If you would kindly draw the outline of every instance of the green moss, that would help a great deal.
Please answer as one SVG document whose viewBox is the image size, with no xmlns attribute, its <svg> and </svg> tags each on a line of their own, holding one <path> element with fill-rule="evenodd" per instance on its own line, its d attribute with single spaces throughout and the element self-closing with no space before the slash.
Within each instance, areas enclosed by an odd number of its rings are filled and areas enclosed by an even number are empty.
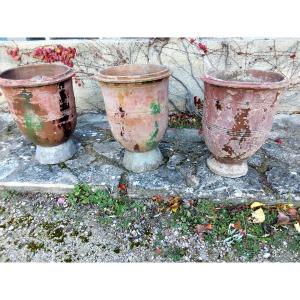
<svg viewBox="0 0 300 300">
<path fill-rule="evenodd" d="M 3 224 L 0 224 L 0 228 L 6 229 L 4 228 L 6 228 L 6 224 L 5 223 L 1 223 Z"/>
<path fill-rule="evenodd" d="M 65 261 L 63 262 L 70 263 L 73 261 L 71 256 L 69 256 L 63 260 Z"/>
<path fill-rule="evenodd" d="M 66 236 L 66 235 L 63 228 L 61 227 L 57 227 L 59 228 L 56 228 L 48 232 L 48 237 L 54 241 L 60 243 L 62 243 L 64 240 Z"/>
<path fill-rule="evenodd" d="M 73 230 L 72 231 L 70 234 L 71 237 L 75 237 L 78 236 L 79 233 L 78 230 L 75 229 Z"/>
<path fill-rule="evenodd" d="M 4 201 L 10 200 L 14 197 L 12 196 L 15 196 L 17 193 L 13 191 L 2 191 L 0 194 L 1 199 L 6 200 Z"/>
<path fill-rule="evenodd" d="M 33 220 L 33 218 L 30 214 L 26 214 L 26 215 L 18 217 L 14 217 L 12 218 L 7 222 L 8 226 L 12 226 L 20 228 L 29 227 L 31 224 Z"/>
<path fill-rule="evenodd" d="M 169 257 L 173 262 L 177 262 L 181 260 L 187 253 L 188 248 L 181 248 L 176 246 L 172 246 L 168 248 L 164 251 L 164 256 Z"/>
<path fill-rule="evenodd" d="M 267 161 L 265 160 L 263 160 L 260 166 L 256 167 L 256 169 L 259 173 L 264 174 L 268 171 L 269 167 Z"/>
<path fill-rule="evenodd" d="M 121 251 L 119 247 L 117 247 L 113 249 L 114 253 L 119 254 Z"/>
<path fill-rule="evenodd" d="M 88 237 L 84 235 L 80 235 L 79 238 L 83 243 L 87 243 L 89 241 Z"/>
<path fill-rule="evenodd" d="M 63 162 L 59 163 L 58 166 L 62 169 L 68 168 L 67 167 L 67 165 Z"/>
<path fill-rule="evenodd" d="M 57 223 L 52 223 L 45 221 L 47 222 L 42 223 L 41 226 L 43 229 L 47 230 L 51 231 L 50 230 L 54 229 L 57 225 Z"/>
<path fill-rule="evenodd" d="M 27 247 L 30 251 L 35 253 L 37 251 L 44 248 L 44 243 L 34 242 L 36 241 L 32 241 L 28 243 L 27 246 Z"/>
<path fill-rule="evenodd" d="M 66 236 L 66 232 L 65 234 L 64 229 L 61 225 L 65 225 L 58 222 L 55 223 L 45 222 L 41 224 L 41 227 L 46 230 L 47 236 L 52 240 L 59 243 L 63 242 Z"/>
<path fill-rule="evenodd" d="M 0 206 L 0 214 L 4 213 L 6 209 L 5 208 L 5 207 Z"/>
</svg>

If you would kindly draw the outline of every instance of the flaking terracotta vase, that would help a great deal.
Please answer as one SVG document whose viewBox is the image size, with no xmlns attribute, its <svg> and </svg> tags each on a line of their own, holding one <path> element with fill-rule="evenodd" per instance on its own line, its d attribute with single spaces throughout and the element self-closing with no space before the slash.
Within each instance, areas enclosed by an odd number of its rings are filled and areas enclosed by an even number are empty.
<svg viewBox="0 0 300 300">
<path fill-rule="evenodd" d="M 155 169 L 162 164 L 162 155 L 158 147 L 160 141 L 165 133 L 168 123 L 168 83 L 171 73 L 167 67 L 160 65 L 144 64 L 133 64 L 108 68 L 101 71 L 97 77 L 103 94 L 105 106 L 110 126 L 114 137 L 125 149 L 123 164 L 125 168 L 134 172 L 142 172 Z"/>
<path fill-rule="evenodd" d="M 206 161 L 210 170 L 219 175 L 232 178 L 244 176 L 248 172 L 247 159 L 255 153 L 262 145 L 265 141 L 271 129 L 273 117 L 277 109 L 280 90 L 288 85 L 288 81 L 279 73 L 256 70 L 243 71 L 230 73 L 226 72 L 218 72 L 207 74 L 202 78 L 205 85 L 205 98 L 203 110 L 203 118 L 202 123 L 205 142 L 210 151 L 213 155 Z"/>
<path fill-rule="evenodd" d="M 72 77 L 74 73 L 71 68 L 62 65 L 52 64 L 36 64 L 18 67 L 4 71 L 0 75 L 0 86 L 8 103 L 9 109 L 21 132 L 31 141 L 37 145 L 35 157 L 42 164 L 54 164 L 62 162 L 72 157 L 77 150 L 76 144 L 70 138 L 75 129 L 77 118 L 75 102 L 72 83 Z"/>
</svg>

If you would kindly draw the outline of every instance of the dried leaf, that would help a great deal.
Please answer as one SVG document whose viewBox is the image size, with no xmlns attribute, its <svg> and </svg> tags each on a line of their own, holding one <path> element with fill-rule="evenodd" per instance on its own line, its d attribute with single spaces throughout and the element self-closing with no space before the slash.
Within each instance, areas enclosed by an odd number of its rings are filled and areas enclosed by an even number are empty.
<svg viewBox="0 0 300 300">
<path fill-rule="evenodd" d="M 174 214 L 177 211 L 180 206 L 181 202 L 182 202 L 181 197 L 177 196 L 174 196 L 169 199 L 169 210 L 171 210 Z"/>
<path fill-rule="evenodd" d="M 253 202 L 250 207 L 252 209 L 258 208 L 263 206 L 266 205 L 260 202 Z"/>
<path fill-rule="evenodd" d="M 265 220 L 265 216 L 264 212 L 262 208 L 260 208 L 252 212 L 253 222 L 254 223 L 263 223 Z"/>
<path fill-rule="evenodd" d="M 208 230 L 212 230 L 213 228 L 213 224 L 209 223 L 206 225 L 206 226 Z"/>
<path fill-rule="evenodd" d="M 300 226 L 299 222 L 296 222 L 294 225 L 295 228 L 298 233 L 300 233 Z"/>
<path fill-rule="evenodd" d="M 234 223 L 233 227 L 238 230 L 242 229 L 241 228 L 241 224 L 240 220 L 238 220 Z"/>
<path fill-rule="evenodd" d="M 196 227 L 196 232 L 197 232 L 199 236 L 201 236 L 205 233 L 210 231 L 211 229 L 212 231 L 213 225 L 214 224 L 209 223 L 207 224 L 197 224 Z"/>
<path fill-rule="evenodd" d="M 180 205 L 178 204 L 180 203 L 177 203 L 173 204 L 171 207 L 170 205 L 170 209 L 173 213 L 177 213 L 176 212 L 178 209 Z"/>
<path fill-rule="evenodd" d="M 276 205 L 277 209 L 281 211 L 286 211 L 294 206 L 292 205 L 294 204 L 280 204 Z"/>
<path fill-rule="evenodd" d="M 296 208 L 288 208 L 287 213 L 290 217 L 291 220 L 295 220 L 299 219 L 299 217 L 298 212 Z"/>
<path fill-rule="evenodd" d="M 152 199 L 154 202 L 158 202 L 158 203 L 162 202 L 163 199 L 161 195 L 154 195 L 152 198 Z"/>
<path fill-rule="evenodd" d="M 283 212 L 279 212 L 277 218 L 277 225 L 284 225 L 289 223 L 290 222 L 290 218 L 285 214 Z"/>
</svg>

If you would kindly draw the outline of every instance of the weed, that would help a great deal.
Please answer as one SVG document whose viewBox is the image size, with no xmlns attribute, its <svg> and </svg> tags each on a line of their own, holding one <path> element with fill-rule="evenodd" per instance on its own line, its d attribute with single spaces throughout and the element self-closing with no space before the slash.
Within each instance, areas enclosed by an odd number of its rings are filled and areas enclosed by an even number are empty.
<svg viewBox="0 0 300 300">
<path fill-rule="evenodd" d="M 67 164 L 66 166 L 65 162 L 62 162 L 57 165 L 62 169 L 63 169 L 67 168 Z"/>
<path fill-rule="evenodd" d="M 181 248 L 177 246 L 172 246 L 168 248 L 167 249 L 165 252 L 165 256 L 170 257 L 173 262 L 177 262 L 179 261 L 185 256 L 187 252 L 187 248 Z"/>
<path fill-rule="evenodd" d="M 14 196 L 16 195 L 16 192 L 12 191 L 2 191 L 0 195 L 2 200 L 7 201 L 7 200 L 11 200 L 13 197 Z"/>
<path fill-rule="evenodd" d="M 95 204 L 99 206 L 101 208 L 109 207 L 113 204 L 113 200 L 110 196 L 108 192 L 109 191 L 98 189 L 94 191 L 92 189 L 88 184 L 79 184 L 74 187 L 73 191 L 68 194 L 67 196 L 67 200 L 74 206 L 78 205 L 79 204 Z"/>
</svg>

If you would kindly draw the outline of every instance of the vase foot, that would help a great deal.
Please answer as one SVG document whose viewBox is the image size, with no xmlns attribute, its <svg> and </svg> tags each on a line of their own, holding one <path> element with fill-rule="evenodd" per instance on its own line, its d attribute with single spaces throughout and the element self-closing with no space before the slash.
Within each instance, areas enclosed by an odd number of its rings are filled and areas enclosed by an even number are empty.
<svg viewBox="0 0 300 300">
<path fill-rule="evenodd" d="M 71 139 L 69 139 L 69 140 L 62 144 L 56 146 L 50 147 L 46 147 L 37 145 L 35 157 L 38 162 L 42 164 L 55 164 L 63 162 L 69 159 L 76 153 L 78 148 L 76 143 Z"/>
<path fill-rule="evenodd" d="M 130 171 L 132 171 L 136 173 L 140 173 L 156 169 L 161 165 L 163 161 L 163 157 L 159 148 L 156 148 L 146 152 L 132 152 L 125 150 L 125 152 L 123 160 L 123 164 L 126 169 Z"/>
<path fill-rule="evenodd" d="M 212 172 L 216 174 L 225 177 L 236 178 L 247 175 L 248 168 L 247 161 L 244 161 L 240 163 L 229 164 L 220 162 L 213 157 L 209 157 L 207 160 L 207 164 L 209 168 Z"/>
</svg>

